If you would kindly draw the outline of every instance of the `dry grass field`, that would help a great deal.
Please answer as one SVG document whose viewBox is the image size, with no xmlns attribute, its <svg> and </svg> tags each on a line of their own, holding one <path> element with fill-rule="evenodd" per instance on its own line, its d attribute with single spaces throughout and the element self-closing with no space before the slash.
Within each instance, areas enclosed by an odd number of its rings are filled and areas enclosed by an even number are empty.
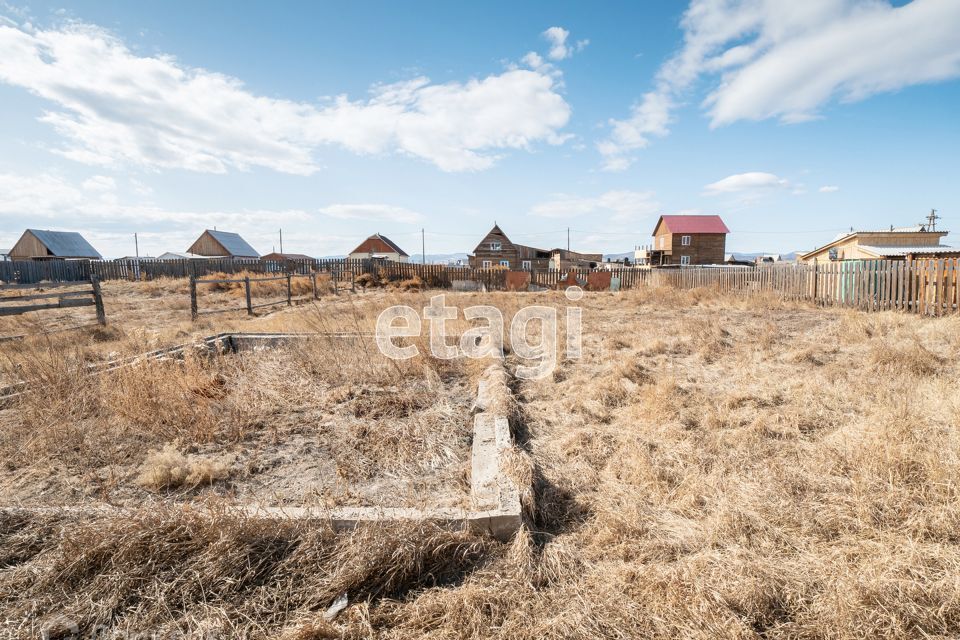
<svg viewBox="0 0 960 640">
<path fill-rule="evenodd" d="M 225 638 L 947 638 L 960 636 L 960 319 L 818 309 L 762 297 L 721 297 L 710 292 L 657 289 L 587 294 L 583 300 L 583 358 L 564 359 L 547 379 L 516 381 L 515 437 L 532 464 L 525 525 L 510 543 L 415 523 L 337 533 L 315 522 L 257 520 L 227 508 L 244 500 L 353 504 L 431 500 L 454 504 L 469 484 L 469 406 L 475 391 L 476 363 L 420 357 L 401 363 L 384 360 L 370 338 L 354 344 L 318 338 L 311 346 L 145 365 L 92 378 L 77 375 L 84 363 L 124 356 L 222 331 L 371 331 L 380 309 L 397 302 L 423 308 L 432 292 L 379 291 L 332 297 L 251 319 L 241 312 L 206 317 L 191 325 L 182 282 L 107 285 L 108 328 L 42 333 L 42 316 L 16 327 L 32 337 L 0 344 L 0 373 L 4 380 L 40 380 L 46 387 L 0 413 L 0 490 L 5 506 L 125 504 L 133 515 L 44 511 L 0 514 L 0 630 L 8 637 L 38 637 L 41 626 L 55 636 L 75 623 L 80 629 Z M 496 304 L 508 319 L 524 304 L 571 305 L 560 293 L 447 294 L 447 305 Z M 350 604 L 332 620 L 323 614 L 344 592 Z"/>
</svg>

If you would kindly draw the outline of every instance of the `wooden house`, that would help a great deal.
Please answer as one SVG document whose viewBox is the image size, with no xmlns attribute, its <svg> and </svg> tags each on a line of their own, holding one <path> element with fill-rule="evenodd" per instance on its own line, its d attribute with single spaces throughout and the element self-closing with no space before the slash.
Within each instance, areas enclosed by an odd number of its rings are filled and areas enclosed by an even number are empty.
<svg viewBox="0 0 960 640">
<path fill-rule="evenodd" d="M 101 254 L 94 249 L 80 233 L 74 232 L 27 229 L 9 252 L 10 260 L 82 259 L 102 259 Z"/>
<path fill-rule="evenodd" d="M 807 253 L 801 255 L 798 259 L 802 262 L 817 262 L 872 259 L 905 259 L 910 256 L 944 257 L 954 251 L 948 246 L 941 244 L 941 240 L 949 232 L 928 230 L 925 225 L 916 225 L 911 227 L 895 228 L 891 226 L 889 230 L 869 231 L 851 231 L 839 235 L 830 242 Z"/>
<path fill-rule="evenodd" d="M 239 234 L 230 232 L 214 230 L 205 230 L 201 236 L 187 249 L 186 253 L 209 257 L 246 258 L 260 258 L 259 253 L 242 238 Z"/>
<path fill-rule="evenodd" d="M 367 259 L 384 260 L 396 262 L 409 262 L 409 255 L 404 251 L 395 243 L 385 236 L 375 233 L 366 239 L 351 252 L 348 257 L 351 259 Z"/>
<path fill-rule="evenodd" d="M 551 251 L 513 243 L 499 227 L 496 223 L 474 250 L 473 255 L 468 256 L 469 265 L 473 268 L 492 268 L 499 267 L 516 270 L 545 269 L 550 266 Z"/>
<path fill-rule="evenodd" d="M 725 238 L 729 231 L 719 215 L 661 215 L 653 231 L 654 242 L 652 248 L 647 252 L 650 266 L 723 264 L 725 257 Z"/>
</svg>

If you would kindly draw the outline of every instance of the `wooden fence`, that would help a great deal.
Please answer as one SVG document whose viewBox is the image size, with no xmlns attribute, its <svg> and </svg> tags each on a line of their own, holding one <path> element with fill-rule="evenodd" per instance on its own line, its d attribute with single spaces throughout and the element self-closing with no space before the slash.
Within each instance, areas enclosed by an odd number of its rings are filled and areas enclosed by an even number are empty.
<svg viewBox="0 0 960 640">
<path fill-rule="evenodd" d="M 10 284 L 0 285 L 0 316 L 12 316 L 34 311 L 91 306 L 95 307 L 97 324 L 106 325 L 105 307 L 98 278 L 94 276 L 87 281 L 71 282 L 60 282 L 45 284 L 41 288 L 34 284 Z M 18 304 L 28 301 L 40 301 L 29 304 Z M 34 292 L 22 293 L 15 292 L 31 290 Z M 72 287 L 86 287 L 78 290 Z M 13 291 L 12 296 L 6 293 Z"/>
<path fill-rule="evenodd" d="M 960 312 L 958 274 L 960 270 L 960 258 L 926 259 L 912 261 L 868 260 L 731 269 L 704 267 L 650 271 L 649 283 L 655 286 L 670 286 L 684 289 L 705 288 L 734 293 L 771 292 L 788 299 L 810 301 L 821 305 L 849 307 L 867 311 L 894 310 L 931 315 L 941 315 Z"/>
<path fill-rule="evenodd" d="M 727 292 L 770 292 L 791 299 L 869 310 L 891 309 L 934 315 L 958 312 L 960 259 L 953 258 L 906 261 L 873 260 L 746 267 L 692 267 L 661 269 L 623 268 L 609 271 L 620 290 L 644 286 L 669 286 L 686 289 L 702 287 Z M 458 281 L 489 290 L 506 290 L 508 272 L 502 269 L 472 269 L 468 267 L 385 262 L 372 260 L 316 259 L 272 262 L 250 259 L 204 259 L 171 261 L 66 261 L 0 262 L 0 281 L 11 283 L 69 280 L 87 280 L 92 275 L 102 279 L 152 279 L 162 277 L 201 277 L 216 273 L 233 274 L 244 272 L 271 275 L 292 275 L 329 274 L 333 283 L 351 282 L 365 274 L 360 283 L 395 282 L 418 278 L 431 288 L 457 288 Z M 530 272 L 532 285 L 551 288 L 569 280 L 570 274 L 586 282 L 589 270 L 538 270 Z"/>
<path fill-rule="evenodd" d="M 194 321 L 202 314 L 218 313 L 245 309 L 249 315 L 253 315 L 255 309 L 283 304 L 291 306 L 295 300 L 319 299 L 320 295 L 317 279 L 317 273 L 303 274 L 286 273 L 286 274 L 256 278 L 245 277 L 233 279 L 199 279 L 191 275 L 189 281 L 189 290 L 191 302 L 191 316 Z M 200 311 L 198 299 L 198 285 L 230 284 L 232 283 L 243 284 L 244 291 L 245 307 L 231 307 Z M 285 296 L 281 298 L 254 304 L 252 293 L 252 286 L 262 282 L 286 281 Z M 310 278 L 312 292 L 310 296 L 292 296 L 292 278 Z M 337 293 L 337 281 L 331 281 L 332 293 Z"/>
</svg>

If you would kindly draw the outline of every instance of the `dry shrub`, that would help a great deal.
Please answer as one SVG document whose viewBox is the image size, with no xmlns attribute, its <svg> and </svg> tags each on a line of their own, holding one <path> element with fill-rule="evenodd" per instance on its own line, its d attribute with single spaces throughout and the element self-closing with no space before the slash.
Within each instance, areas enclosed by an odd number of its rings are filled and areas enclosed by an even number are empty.
<svg viewBox="0 0 960 640">
<path fill-rule="evenodd" d="M 870 352 L 870 362 L 874 369 L 890 372 L 905 372 L 919 376 L 935 375 L 940 369 L 943 362 L 943 357 L 930 351 L 919 342 L 913 341 L 906 344 L 894 344 L 887 340 L 875 340 Z"/>
<path fill-rule="evenodd" d="M 419 277 L 415 275 L 411 278 L 402 280 L 395 285 L 402 291 L 419 291 L 426 288 L 425 282 Z"/>
<path fill-rule="evenodd" d="M 229 464 L 223 460 L 208 459 L 193 455 L 183 455 L 176 444 L 168 444 L 163 449 L 151 451 L 142 465 L 137 481 L 139 485 L 152 490 L 185 488 L 192 488 L 202 485 L 209 485 L 216 481 L 227 479 L 230 474 Z"/>
<path fill-rule="evenodd" d="M 244 278 L 249 277 L 251 281 L 251 296 L 259 298 L 285 298 L 287 294 L 287 282 L 284 273 L 261 273 L 243 271 L 232 274 L 214 273 L 205 275 L 202 279 L 231 280 L 241 280 L 237 282 L 217 282 L 200 285 L 209 292 L 225 292 L 236 298 L 242 298 L 246 296 Z M 291 295 L 296 296 L 313 295 L 313 285 L 309 276 L 294 274 L 290 282 Z M 318 275 L 317 289 L 318 293 L 329 288 L 329 275 L 324 278 Z M 275 278 L 268 281 L 258 281 L 266 278 Z"/>
</svg>

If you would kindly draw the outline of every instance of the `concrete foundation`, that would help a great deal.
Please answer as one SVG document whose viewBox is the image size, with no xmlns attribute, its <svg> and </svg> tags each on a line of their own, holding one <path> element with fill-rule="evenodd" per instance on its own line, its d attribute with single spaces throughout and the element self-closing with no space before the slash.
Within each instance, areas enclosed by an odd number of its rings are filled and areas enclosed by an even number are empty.
<svg viewBox="0 0 960 640">
<path fill-rule="evenodd" d="M 384 524 L 393 521 L 432 522 L 441 526 L 460 530 L 465 529 L 491 535 L 502 541 L 508 541 L 521 525 L 520 487 L 504 472 L 504 455 L 513 445 L 508 415 L 504 409 L 510 405 L 512 397 L 508 383 L 509 377 L 502 360 L 487 369 L 481 377 L 474 409 L 473 443 L 471 457 L 471 492 L 469 509 L 427 509 L 379 507 L 344 507 L 321 509 L 289 506 L 247 505 L 238 509 L 251 517 L 271 519 L 302 519 L 327 521 L 335 530 L 350 530 L 368 523 Z M 327 338 L 359 338 L 358 334 L 217 334 L 199 342 L 151 352 L 120 362 L 108 363 L 95 371 L 112 370 L 143 361 L 179 357 L 189 348 L 226 353 L 273 347 L 293 340 Z M 105 505 L 69 507 L 28 507 L 18 506 L 0 507 L 1 512 L 101 515 L 124 513 L 123 509 Z M 9 395 L 8 400 L 28 390 L 20 389 Z"/>
</svg>

